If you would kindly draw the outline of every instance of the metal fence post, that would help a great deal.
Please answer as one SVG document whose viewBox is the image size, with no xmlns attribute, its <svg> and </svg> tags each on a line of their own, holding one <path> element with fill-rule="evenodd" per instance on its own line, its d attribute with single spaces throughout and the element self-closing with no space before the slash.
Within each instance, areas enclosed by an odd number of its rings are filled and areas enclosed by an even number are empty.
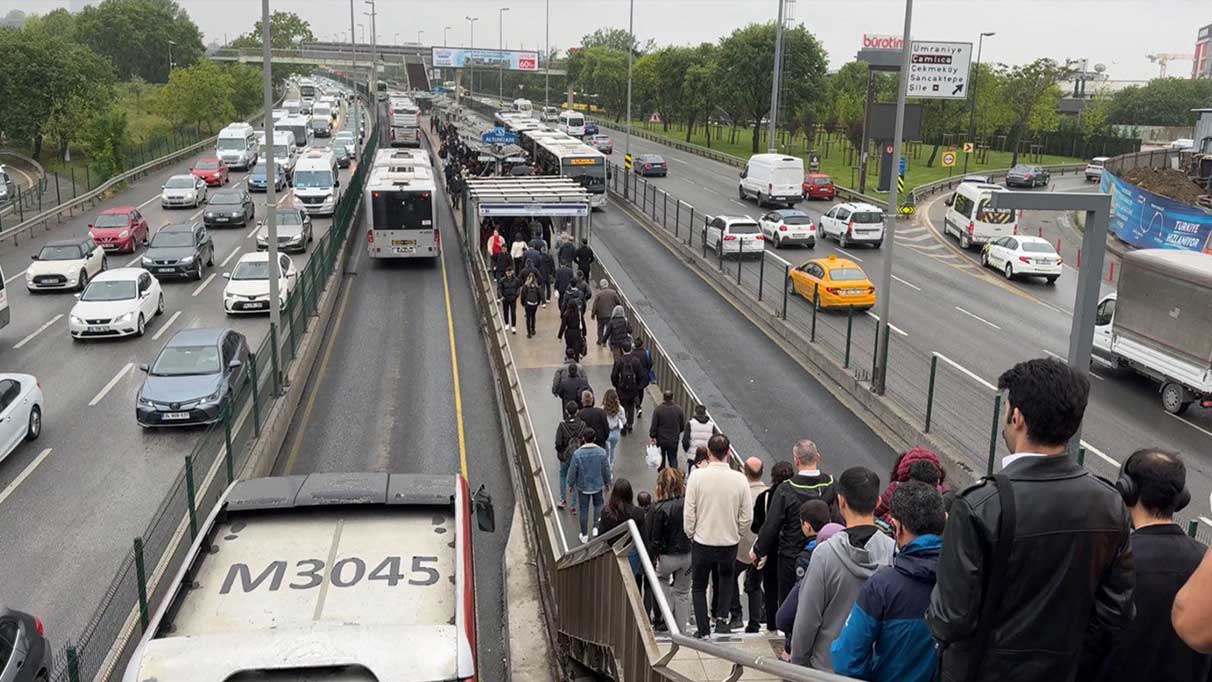
<svg viewBox="0 0 1212 682">
<path fill-rule="evenodd" d="M 60 186 L 59 177 L 57 173 L 54 176 L 55 181 L 56 197 L 56 204 L 58 205 L 62 204 L 61 196 L 60 191 Z"/>
<path fill-rule="evenodd" d="M 740 286 L 741 282 L 742 265 L 744 260 L 744 240 L 740 238 L 738 242 L 739 246 L 739 249 L 737 257 L 737 285 Z"/>
<path fill-rule="evenodd" d="M 86 187 L 88 191 L 92 191 L 91 178 L 91 173 L 88 165 L 85 165 L 84 168 L 86 176 Z"/>
<path fill-rule="evenodd" d="M 271 358 L 273 374 L 273 379 L 274 397 L 281 396 L 279 350 L 278 333 L 277 326 L 272 324 L 270 326 L 271 350 Z"/>
<path fill-rule="evenodd" d="M 185 457 L 185 477 L 190 527 L 190 535 L 191 539 L 196 538 L 197 534 L 196 501 L 196 486 L 194 478 L 192 455 L 188 454 Z"/>
<path fill-rule="evenodd" d="M 230 406 L 225 410 L 222 418 L 225 440 L 226 466 L 227 480 L 228 484 L 234 482 L 235 467 L 234 464 L 234 452 L 231 428 L 231 416 L 232 410 Z"/>
<path fill-rule="evenodd" d="M 680 213 L 681 199 L 675 201 L 675 222 L 674 227 L 675 239 L 677 239 L 679 235 L 680 229 Z"/>
<path fill-rule="evenodd" d="M 989 445 L 989 452 L 987 466 L 987 475 L 992 476 L 994 472 L 994 465 L 996 450 L 997 437 L 1000 424 L 1001 398 L 1000 393 L 994 396 L 994 408 Z"/>
<path fill-rule="evenodd" d="M 17 188 L 17 205 L 19 216 L 19 222 L 24 222 L 23 198 L 23 194 L 19 185 Z"/>
<path fill-rule="evenodd" d="M 759 264 L 759 276 L 758 297 L 758 301 L 761 302 L 763 298 L 764 284 L 764 266 L 766 258 L 763 250 L 763 252 L 760 257 Z"/>
<path fill-rule="evenodd" d="M 141 624 L 144 631 L 146 630 L 149 620 L 149 612 L 147 592 L 147 583 L 144 559 L 144 549 L 142 537 L 136 537 L 133 542 L 133 546 Z"/>
<path fill-rule="evenodd" d="M 254 436 L 259 438 L 260 432 L 260 402 L 258 386 L 258 372 L 255 352 L 249 355 L 249 366 L 251 378 L 251 392 L 253 408 L 254 426 Z"/>
<path fill-rule="evenodd" d="M 1193 538 L 1196 536 L 1198 525 L 1198 521 L 1193 519 L 1188 522 L 1187 532 L 1189 536 Z"/>
<path fill-rule="evenodd" d="M 853 305 L 849 305 L 847 308 L 847 327 L 843 368 L 849 368 L 851 353 L 851 345 L 853 321 Z"/>
<path fill-rule="evenodd" d="M 688 240 L 687 244 L 691 247 L 693 246 L 693 225 L 695 224 L 694 217 L 694 208 L 692 205 L 690 208 L 690 214 L 688 224 Z"/>
<path fill-rule="evenodd" d="M 668 193 L 662 190 L 663 198 L 663 208 L 662 223 L 665 228 L 668 229 Z"/>
<path fill-rule="evenodd" d="M 290 332 L 289 336 L 291 352 L 290 359 L 292 363 L 296 355 L 296 345 L 297 341 L 294 320 L 294 311 L 297 306 L 297 296 L 289 296 L 287 300 L 286 311 L 287 309 L 287 319 Z"/>
<path fill-rule="evenodd" d="M 69 640 L 66 645 L 66 654 L 67 674 L 69 682 L 81 682 L 80 678 L 78 654 L 76 646 L 74 642 Z"/>
<path fill-rule="evenodd" d="M 872 371 L 874 375 L 876 365 L 878 361 L 880 328 L 878 324 L 876 326 L 875 340 L 873 350 Z"/>
<path fill-rule="evenodd" d="M 930 371 L 928 384 L 927 401 L 924 427 L 923 432 L 928 433 L 931 427 L 933 403 L 938 363 L 938 356 L 932 353 Z"/>
<path fill-rule="evenodd" d="M 813 288 L 812 311 L 810 334 L 810 342 L 815 342 L 817 321 L 817 317 L 819 310 L 819 282 L 814 282 Z"/>
</svg>

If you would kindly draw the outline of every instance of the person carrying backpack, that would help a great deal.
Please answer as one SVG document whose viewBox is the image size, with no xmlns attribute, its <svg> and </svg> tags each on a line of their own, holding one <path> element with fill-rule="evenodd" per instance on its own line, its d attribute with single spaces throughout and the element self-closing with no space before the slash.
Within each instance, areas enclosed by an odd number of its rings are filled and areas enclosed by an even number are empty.
<svg viewBox="0 0 1212 682">
<path fill-rule="evenodd" d="M 600 341 L 605 341 L 610 347 L 613 357 L 617 360 L 625 352 L 630 352 L 631 330 L 622 305 L 615 305 L 610 317 L 602 328 Z M 642 377 L 638 378 L 637 387 L 648 374 L 641 363 Z M 628 351 L 623 350 L 625 344 Z"/>
<path fill-rule="evenodd" d="M 638 358 L 630 354 L 631 348 L 630 341 L 624 341 L 621 355 L 617 357 L 612 368 L 611 381 L 617 392 L 626 414 L 626 423 L 622 429 L 621 435 L 627 435 L 633 431 L 635 404 L 640 391 L 644 373 L 644 369 Z"/>
<path fill-rule="evenodd" d="M 580 408 L 578 402 L 570 400 L 564 403 L 563 412 L 563 420 L 557 425 L 555 437 L 555 448 L 560 465 L 559 471 L 560 491 L 560 499 L 557 507 L 564 510 L 567 506 L 567 477 L 572 455 L 583 443 L 580 436 L 585 428 L 585 423 L 576 416 Z"/>
<path fill-rule="evenodd" d="M 527 338 L 532 338 L 536 332 L 536 317 L 538 308 L 542 301 L 542 290 L 537 282 L 535 274 L 528 274 L 522 287 L 520 297 L 525 311 L 527 334 Z"/>
</svg>

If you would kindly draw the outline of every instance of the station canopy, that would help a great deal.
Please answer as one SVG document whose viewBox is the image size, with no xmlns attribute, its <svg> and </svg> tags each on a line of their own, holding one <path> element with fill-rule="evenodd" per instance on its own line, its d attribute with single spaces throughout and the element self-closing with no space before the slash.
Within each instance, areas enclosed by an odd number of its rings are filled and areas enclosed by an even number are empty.
<svg viewBox="0 0 1212 682">
<path fill-rule="evenodd" d="M 568 178 L 543 176 L 524 176 L 520 177 L 500 177 L 468 178 L 467 183 L 467 198 L 476 205 L 479 217 L 500 216 L 552 216 L 581 217 L 590 215 L 590 194 L 576 181 Z"/>
</svg>

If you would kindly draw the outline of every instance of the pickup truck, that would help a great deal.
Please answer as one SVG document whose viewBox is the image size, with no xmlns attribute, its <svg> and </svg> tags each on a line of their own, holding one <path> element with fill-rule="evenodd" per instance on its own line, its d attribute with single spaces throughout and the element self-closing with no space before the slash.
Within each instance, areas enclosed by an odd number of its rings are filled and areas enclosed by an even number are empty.
<svg viewBox="0 0 1212 682">
<path fill-rule="evenodd" d="M 1173 414 L 1183 414 L 1194 402 L 1205 408 L 1212 407 L 1212 318 L 1212 255 L 1191 251 L 1160 249 L 1143 249 L 1124 255 L 1117 292 L 1103 296 L 1097 309 L 1093 349 L 1094 360 L 1112 367 L 1129 369 L 1153 380 L 1158 385 L 1163 409 Z"/>
</svg>

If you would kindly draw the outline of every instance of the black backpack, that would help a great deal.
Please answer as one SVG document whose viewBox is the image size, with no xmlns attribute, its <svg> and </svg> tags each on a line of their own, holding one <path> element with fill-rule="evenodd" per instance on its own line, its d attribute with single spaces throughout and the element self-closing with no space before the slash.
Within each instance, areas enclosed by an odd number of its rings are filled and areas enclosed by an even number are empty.
<svg viewBox="0 0 1212 682">
<path fill-rule="evenodd" d="M 579 312 L 583 312 L 584 303 L 583 294 L 580 288 L 575 285 L 570 285 L 564 296 L 564 304 L 566 309 L 569 306 L 575 305 Z"/>
<path fill-rule="evenodd" d="M 638 392 L 639 384 L 639 378 L 635 366 L 635 362 L 633 358 L 624 356 L 620 361 L 622 365 L 620 369 L 619 390 L 624 393 L 633 394 Z"/>
<path fill-rule="evenodd" d="M 526 305 L 539 305 L 541 302 L 541 291 L 537 285 L 529 285 L 525 287 L 523 302 Z"/>
<path fill-rule="evenodd" d="M 558 460 L 562 463 L 569 462 L 577 449 L 584 445 L 584 442 L 580 435 L 584 425 L 579 419 L 575 424 L 569 426 L 568 422 L 561 422 L 559 427 L 562 433 L 566 435 L 569 428 L 576 430 L 574 434 L 568 437 L 567 444 L 562 452 L 557 453 Z"/>
</svg>

